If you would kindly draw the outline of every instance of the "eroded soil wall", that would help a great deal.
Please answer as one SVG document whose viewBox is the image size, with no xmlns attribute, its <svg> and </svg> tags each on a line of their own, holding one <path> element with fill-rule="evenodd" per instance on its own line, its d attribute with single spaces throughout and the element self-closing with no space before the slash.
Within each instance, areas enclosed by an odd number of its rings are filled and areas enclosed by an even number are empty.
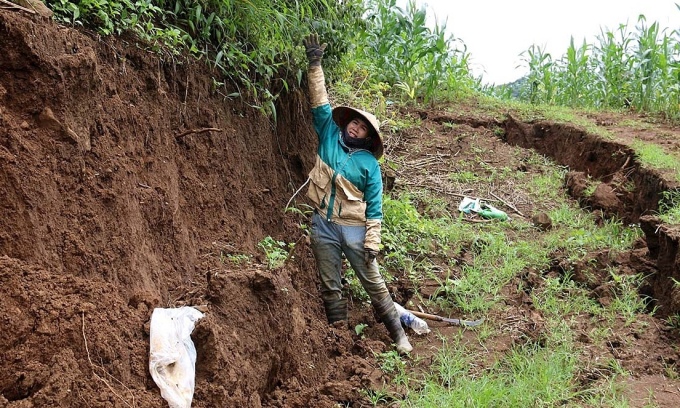
<svg viewBox="0 0 680 408">
<path fill-rule="evenodd" d="M 129 42 L 100 38 L 14 12 L 0 10 L 0 279 L 0 307 L 4 312 L 0 342 L 0 406 L 161 406 L 165 404 L 148 372 L 148 322 L 153 308 L 208 304 L 206 315 L 194 332 L 199 359 L 194 407 L 259 406 L 278 386 L 297 390 L 333 377 L 325 368 L 329 357 L 323 343 L 328 330 L 318 301 L 314 268 L 303 239 L 284 269 L 267 270 L 266 261 L 256 246 L 266 235 L 293 243 L 301 234 L 296 217 L 283 213 L 284 206 L 312 166 L 316 142 L 310 123 L 306 98 L 297 91 L 281 99 L 279 125 L 239 100 L 228 100 L 215 90 L 205 66 L 152 55 Z M 306 407 L 311 394 L 281 405 Z"/>
</svg>

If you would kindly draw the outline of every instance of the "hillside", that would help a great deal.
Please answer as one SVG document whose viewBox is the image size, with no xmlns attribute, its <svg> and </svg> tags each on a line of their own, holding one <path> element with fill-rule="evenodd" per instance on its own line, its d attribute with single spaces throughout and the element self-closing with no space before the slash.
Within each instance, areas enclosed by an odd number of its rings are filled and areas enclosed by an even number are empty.
<svg viewBox="0 0 680 408">
<path fill-rule="evenodd" d="M 0 339 L 0 403 L 10 407 L 157 407 L 166 405 L 148 371 L 149 320 L 154 307 L 198 306 L 207 312 L 192 335 L 198 353 L 194 406 L 305 407 L 363 406 L 369 404 L 361 390 L 381 387 L 389 379 L 376 362 L 376 354 L 390 349 L 389 336 L 363 302 L 353 302 L 350 324 L 368 323 L 363 335 L 327 326 L 318 292 L 315 265 L 302 228 L 304 216 L 283 210 L 312 167 L 316 144 L 305 94 L 296 90 L 278 101 L 276 124 L 242 101 L 227 99 L 212 89 L 211 76 L 204 64 L 159 59 L 122 39 L 103 38 L 8 10 L 0 10 L 0 230 L 0 307 L 5 311 Z M 653 388 L 658 406 L 680 405 L 679 380 L 667 373 L 678 362 L 678 333 L 665 325 L 662 319 L 680 311 L 680 298 L 671 282 L 678 278 L 678 231 L 653 217 L 661 192 L 678 186 L 674 176 L 643 168 L 625 141 L 642 136 L 624 127 L 625 117 L 595 114 L 591 120 L 616 135 L 616 142 L 592 135 L 579 127 L 543 121 L 522 121 L 518 115 L 478 110 L 475 105 L 461 105 L 401 112 L 422 121 L 419 128 L 396 131 L 387 141 L 387 157 L 401 167 L 393 174 L 396 190 L 418 186 L 432 189 L 455 211 L 462 192 L 447 188 L 446 174 L 470 163 L 481 175 L 486 165 L 528 173 L 541 171 L 528 160 L 533 149 L 570 168 L 564 191 L 605 217 L 615 215 L 641 226 L 645 234 L 634 249 L 613 258 L 601 253 L 589 257 L 601 270 L 613 265 L 623 273 L 643 273 L 650 277 L 643 291 L 656 300 L 657 313 L 611 333 L 607 342 L 589 348 L 592 360 L 615 358 L 632 374 L 629 386 L 633 406 L 643 406 Z M 504 333 L 485 345 L 490 359 L 520 341 L 541 339 L 542 321 L 525 292 L 516 288 L 542 285 L 538 271 L 528 271 L 507 287 L 508 305 L 485 319 Z M 500 194 L 528 219 L 545 209 L 519 185 L 501 186 L 479 183 L 474 195 Z M 414 339 L 413 370 L 427 368 L 438 337 L 468 336 L 464 329 L 432 322 L 433 334 Z M 599 302 L 607 303 L 607 274 L 585 278 L 586 265 L 569 265 L 566 254 L 555 254 L 552 275 L 574 269 L 574 279 L 588 283 Z M 281 268 L 270 268 L 258 244 L 268 237 L 296 244 L 293 254 Z M 416 288 L 405 278 L 389 284 L 396 301 L 406 303 L 433 294 L 427 282 Z M 677 153 L 680 129 L 655 125 L 642 134 Z M 598 367 L 587 363 L 583 383 L 598 381 Z M 587 180 L 600 180 L 595 195 L 584 194 Z M 464 264 L 471 251 L 452 255 Z M 406 271 L 390 271 L 399 279 Z"/>
</svg>

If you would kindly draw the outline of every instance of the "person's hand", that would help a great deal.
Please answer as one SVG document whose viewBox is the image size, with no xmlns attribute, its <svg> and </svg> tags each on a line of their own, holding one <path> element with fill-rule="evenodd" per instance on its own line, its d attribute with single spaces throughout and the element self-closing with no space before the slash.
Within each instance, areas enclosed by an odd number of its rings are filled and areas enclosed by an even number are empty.
<svg viewBox="0 0 680 408">
<path fill-rule="evenodd" d="M 319 44 L 319 39 L 318 34 L 310 34 L 307 38 L 303 39 L 303 43 L 306 49 L 306 54 L 309 62 L 309 66 L 320 66 L 323 55 L 327 44 Z"/>
<path fill-rule="evenodd" d="M 364 255 L 366 266 L 370 266 L 375 260 L 378 254 L 378 252 L 372 249 L 366 248 L 364 250 Z"/>
</svg>

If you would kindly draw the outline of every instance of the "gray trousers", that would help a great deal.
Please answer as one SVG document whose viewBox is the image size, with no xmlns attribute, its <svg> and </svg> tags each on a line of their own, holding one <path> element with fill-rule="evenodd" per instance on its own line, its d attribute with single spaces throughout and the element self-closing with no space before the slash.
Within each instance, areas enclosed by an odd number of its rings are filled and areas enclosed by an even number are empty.
<svg viewBox="0 0 680 408">
<path fill-rule="evenodd" d="M 366 266 L 364 255 L 364 242 L 366 231 L 366 226 L 343 226 L 328 221 L 316 212 L 312 215 L 311 240 L 311 245 L 316 261 L 321 283 L 321 296 L 324 301 L 328 302 L 341 299 L 342 295 L 341 270 L 342 266 L 342 253 L 344 253 L 364 288 L 373 302 L 379 301 L 389 295 L 385 282 L 379 271 L 377 260 Z"/>
</svg>

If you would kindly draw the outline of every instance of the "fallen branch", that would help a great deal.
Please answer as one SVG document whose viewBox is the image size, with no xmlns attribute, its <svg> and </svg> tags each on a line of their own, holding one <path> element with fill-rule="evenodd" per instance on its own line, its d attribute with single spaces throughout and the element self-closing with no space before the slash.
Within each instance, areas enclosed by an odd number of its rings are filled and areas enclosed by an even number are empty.
<svg viewBox="0 0 680 408">
<path fill-rule="evenodd" d="M 461 326 L 474 327 L 479 325 L 483 323 L 485 319 L 484 318 L 477 320 L 466 320 L 454 318 L 448 318 L 441 316 L 422 312 L 411 310 L 406 310 L 419 318 L 437 321 L 445 322 L 452 325 L 457 325 Z"/>
<path fill-rule="evenodd" d="M 462 217 L 463 221 L 474 223 L 489 223 L 493 221 L 494 220 L 490 220 L 484 219 L 485 220 L 478 219 L 468 218 Z"/>
<path fill-rule="evenodd" d="M 187 135 L 192 134 L 196 134 L 214 131 L 222 131 L 221 129 L 217 128 L 203 128 L 199 129 L 192 129 L 181 133 L 174 138 L 179 139 Z"/>
<path fill-rule="evenodd" d="M 0 3 L 9 5 L 9 7 L 0 7 L 0 8 L 7 9 L 19 9 L 19 10 L 27 12 L 31 14 L 36 14 L 36 11 L 23 7 L 7 0 L 0 0 Z"/>
<path fill-rule="evenodd" d="M 467 197 L 473 199 L 479 199 L 483 201 L 494 202 L 498 200 L 496 200 L 483 197 L 470 196 L 470 195 L 454 193 L 426 184 L 417 184 L 411 183 L 408 185 L 423 187 L 428 188 L 434 191 L 447 195 L 464 198 Z"/>
<path fill-rule="evenodd" d="M 523 213 L 522 213 L 512 204 L 504 200 L 496 195 L 492 192 L 490 194 L 494 197 L 513 210 L 518 214 L 523 217 L 525 217 Z"/>
</svg>

